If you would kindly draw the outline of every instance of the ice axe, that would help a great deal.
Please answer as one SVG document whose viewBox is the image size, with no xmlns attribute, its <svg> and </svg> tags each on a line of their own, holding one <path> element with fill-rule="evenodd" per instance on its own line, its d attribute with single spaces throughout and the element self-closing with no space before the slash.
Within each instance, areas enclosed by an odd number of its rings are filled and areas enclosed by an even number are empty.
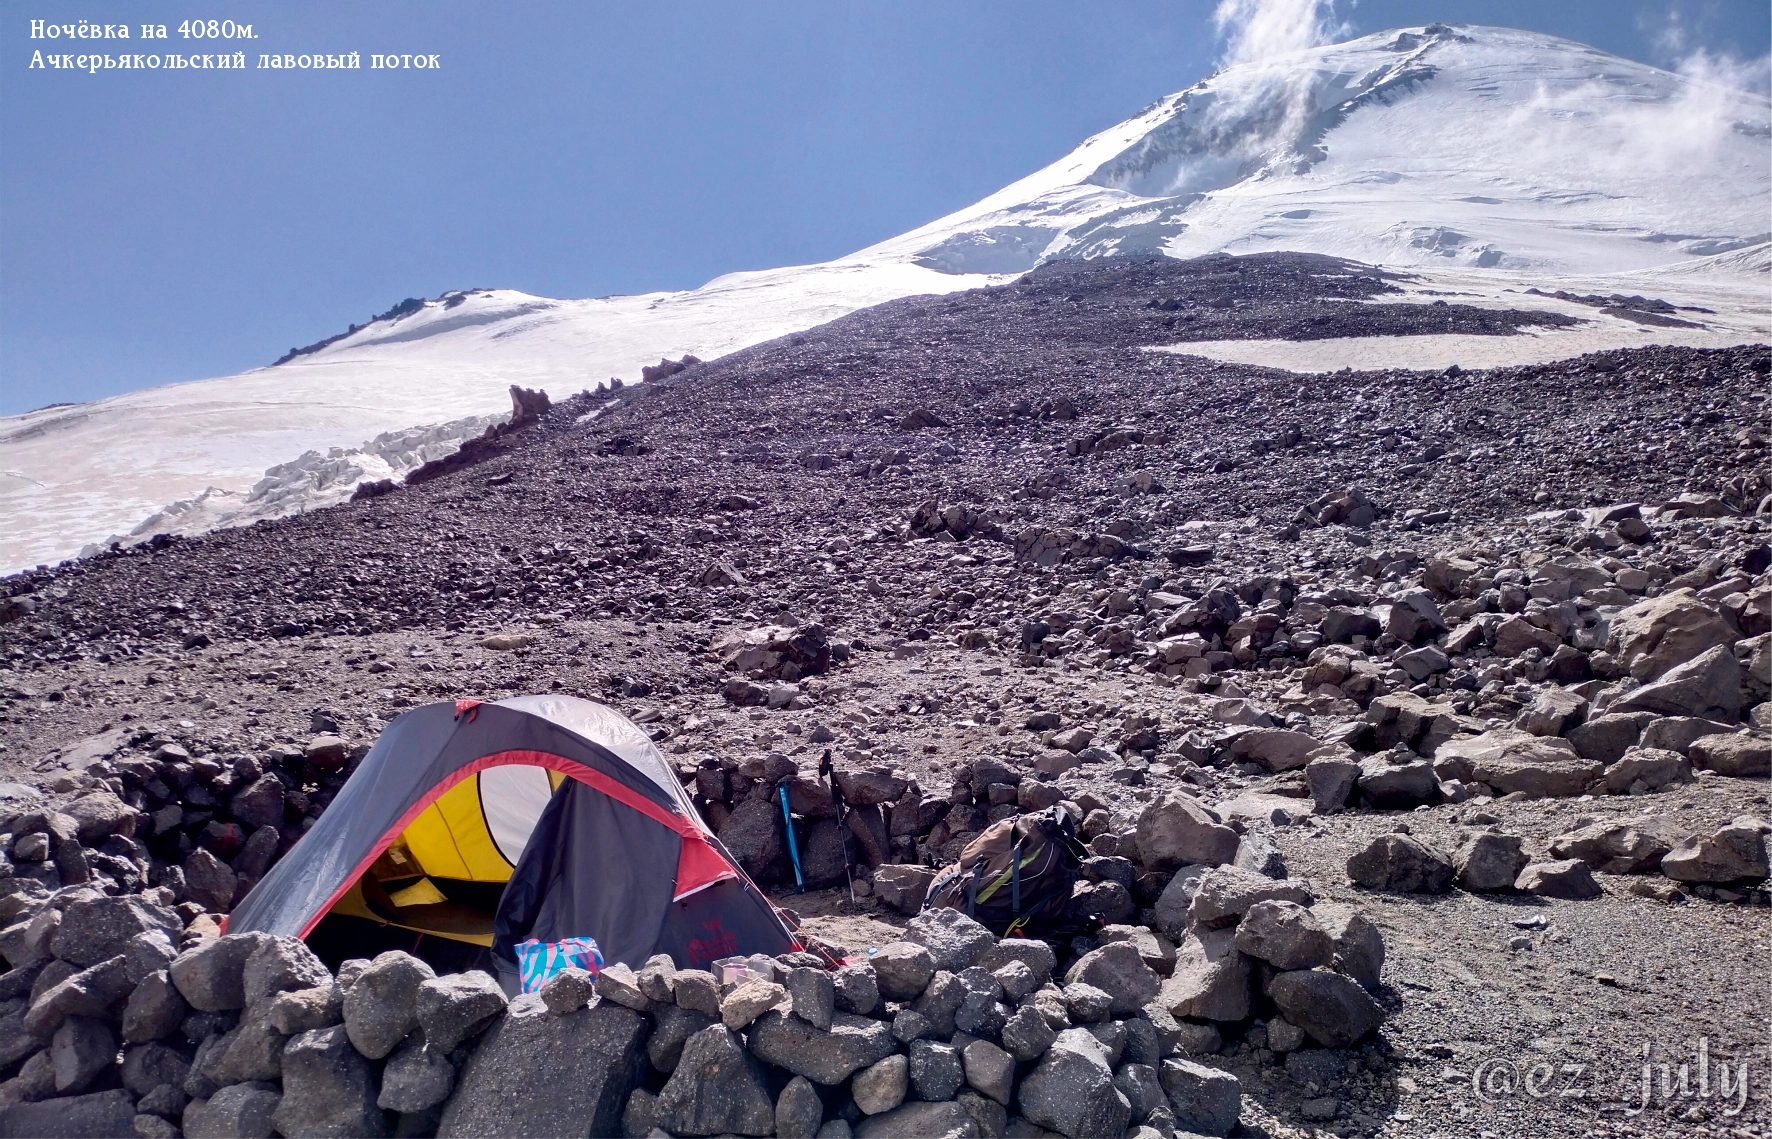
<svg viewBox="0 0 1772 1139">
<path fill-rule="evenodd" d="M 796 881 L 796 893 L 805 893 L 805 886 L 801 863 L 797 848 L 797 841 L 794 833 L 787 786 L 785 782 L 779 786 L 780 803 L 783 811 L 787 842 Z"/>
</svg>

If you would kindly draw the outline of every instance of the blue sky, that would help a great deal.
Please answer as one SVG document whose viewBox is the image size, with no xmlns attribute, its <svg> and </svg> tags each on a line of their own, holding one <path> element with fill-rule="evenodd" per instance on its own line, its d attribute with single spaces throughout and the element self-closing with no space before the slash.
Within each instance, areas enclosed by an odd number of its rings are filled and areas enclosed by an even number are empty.
<svg viewBox="0 0 1772 1139">
<path fill-rule="evenodd" d="M 0 414 L 254 368 L 409 297 L 474 286 L 510 287 L 557 297 L 692 287 L 724 272 L 830 259 L 959 208 L 1063 154 L 1083 138 L 1209 73 L 1220 54 L 1209 0 L 1139 4 L 1112 0 L 734 4 L 486 3 L 434 0 L 191 3 L 13 0 L 0 15 Z M 1439 19 L 1511 25 L 1579 39 L 1620 55 L 1667 66 L 1689 51 L 1762 58 L 1772 34 L 1765 0 L 1658 3 L 1635 0 L 1343 0 L 1334 12 L 1353 34 Z M 253 24 L 246 71 L 73 72 L 29 69 L 32 50 L 116 50 L 122 43 L 30 39 L 30 21 L 168 23 L 169 41 L 129 41 L 131 52 L 219 50 L 217 44 L 180 39 L 178 21 L 197 12 Z M 364 55 L 361 71 L 258 71 L 258 53 L 352 52 Z M 370 52 L 436 53 L 439 71 L 370 71 Z"/>
</svg>

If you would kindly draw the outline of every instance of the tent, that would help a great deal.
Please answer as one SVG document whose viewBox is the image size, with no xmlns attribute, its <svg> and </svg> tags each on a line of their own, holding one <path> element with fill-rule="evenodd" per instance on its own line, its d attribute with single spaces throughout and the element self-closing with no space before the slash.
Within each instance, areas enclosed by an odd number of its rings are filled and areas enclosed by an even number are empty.
<svg viewBox="0 0 1772 1139">
<path fill-rule="evenodd" d="M 254 887 L 227 918 L 227 932 L 257 931 L 312 939 L 329 927 L 349 945 L 378 945 L 372 933 L 398 933 L 414 944 L 422 935 L 489 950 L 507 984 L 514 975 L 512 945 L 531 936 L 548 942 L 585 934 L 596 938 L 606 961 L 638 966 L 655 953 L 668 953 L 682 968 L 702 968 L 721 956 L 790 952 L 801 947 L 780 913 L 745 875 L 703 822 L 671 766 L 636 725 L 604 705 L 565 696 L 526 696 L 490 703 L 468 700 L 419 706 L 391 722 L 310 831 Z"/>
</svg>

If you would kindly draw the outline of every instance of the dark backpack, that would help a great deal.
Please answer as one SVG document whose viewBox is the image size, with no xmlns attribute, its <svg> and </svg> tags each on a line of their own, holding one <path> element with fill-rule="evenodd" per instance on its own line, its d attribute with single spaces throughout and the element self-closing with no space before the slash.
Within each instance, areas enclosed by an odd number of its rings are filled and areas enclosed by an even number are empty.
<svg viewBox="0 0 1772 1139">
<path fill-rule="evenodd" d="M 1002 937 L 1057 926 L 1063 921 L 1085 852 L 1076 837 L 1074 822 L 1062 807 L 1054 807 L 993 823 L 963 849 L 959 861 L 946 868 L 932 883 L 923 909 L 948 908 L 958 909 Z"/>
</svg>

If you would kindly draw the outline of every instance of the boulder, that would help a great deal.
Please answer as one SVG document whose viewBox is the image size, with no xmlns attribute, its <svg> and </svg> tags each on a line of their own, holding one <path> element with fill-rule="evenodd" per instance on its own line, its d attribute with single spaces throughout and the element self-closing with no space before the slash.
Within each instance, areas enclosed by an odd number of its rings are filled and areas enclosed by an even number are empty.
<svg viewBox="0 0 1772 1139">
<path fill-rule="evenodd" d="M 283 992 L 304 990 L 331 985 L 334 978 L 324 964 L 302 940 L 292 937 L 267 936 L 248 957 L 242 969 L 242 991 L 246 1006 L 257 1005 Z"/>
<path fill-rule="evenodd" d="M 51 938 L 49 948 L 55 957 L 81 967 L 91 966 L 124 952 L 135 937 L 143 932 L 160 931 L 175 941 L 182 935 L 184 924 L 175 911 L 146 901 L 139 895 L 86 897 L 62 907 L 60 924 Z"/>
<path fill-rule="evenodd" d="M 1728 722 L 1737 720 L 1742 701 L 1742 672 L 1739 664 L 1728 647 L 1718 646 L 1668 670 L 1652 682 L 1625 693 L 1608 706 L 1608 711 L 1616 713 L 1643 711 L 1666 716 L 1692 716 Z"/>
<path fill-rule="evenodd" d="M 269 1003 L 268 1020 L 281 1034 L 290 1035 L 343 1023 L 343 989 L 335 982 L 314 988 L 277 994 Z"/>
<path fill-rule="evenodd" d="M 1000 1043 L 1005 1050 L 1019 1061 L 1031 1061 L 1044 1053 L 1056 1037 L 1056 1030 L 1032 1003 L 1020 1007 L 1008 1018 L 999 1034 Z"/>
<path fill-rule="evenodd" d="M 1555 859 L 1578 859 L 1593 869 L 1613 874 L 1634 874 L 1654 871 L 1682 837 L 1677 828 L 1663 820 L 1647 816 L 1598 822 L 1552 838 L 1548 848 Z"/>
<path fill-rule="evenodd" d="M 237 887 L 237 877 L 232 869 L 207 849 L 200 847 L 186 858 L 182 867 L 185 883 L 184 893 L 187 900 L 197 903 L 212 913 L 225 913 L 230 910 Z"/>
<path fill-rule="evenodd" d="M 48 1051 L 52 1066 L 55 1092 L 62 1094 L 74 1094 L 84 1091 L 97 1075 L 110 1066 L 117 1052 L 117 1041 L 109 1026 L 102 1020 L 84 1016 L 69 1016 L 54 1032 Z"/>
<path fill-rule="evenodd" d="M 96 847 L 106 838 L 115 834 L 134 835 L 138 813 L 108 790 L 89 793 L 77 798 L 62 808 L 62 813 L 76 821 L 78 841 L 87 847 Z"/>
<path fill-rule="evenodd" d="M 823 1103 L 814 1086 L 803 1077 L 795 1076 L 787 1082 L 776 1101 L 774 1111 L 774 1134 L 780 1139 L 812 1139 L 818 1132 L 823 1119 Z M 633 1136 L 638 1130 L 630 1128 L 626 1133 Z"/>
<path fill-rule="evenodd" d="M 1212 1136 L 1226 1136 L 1235 1128 L 1240 1118 L 1241 1086 L 1236 1075 L 1183 1058 L 1173 1058 L 1163 1061 L 1160 1071 L 1160 1081 L 1174 1115 L 1177 1130 Z"/>
<path fill-rule="evenodd" d="M 405 1113 L 424 1111 L 443 1102 L 454 1088 L 455 1070 L 448 1053 L 429 1044 L 420 1031 L 412 1034 L 388 1057 L 382 1071 L 377 1106 L 383 1109 Z"/>
<path fill-rule="evenodd" d="M 739 862 L 743 870 L 753 879 L 764 881 L 777 877 L 786 857 L 782 814 L 778 803 L 766 797 L 753 796 L 740 803 L 718 830 L 718 838 Z"/>
<path fill-rule="evenodd" d="M 875 868 L 872 880 L 874 894 L 885 904 L 900 913 L 914 915 L 920 912 L 930 885 L 938 873 L 933 868 L 906 864 L 890 864 Z"/>
<path fill-rule="evenodd" d="M 418 1024 L 417 1003 L 419 990 L 423 983 L 436 977 L 428 964 L 402 951 L 390 950 L 377 956 L 346 990 L 343 1003 L 344 1028 L 352 1045 L 365 1057 L 378 1060 L 388 1055 Z"/>
<path fill-rule="evenodd" d="M 891 1001 L 910 1001 L 919 996 L 935 973 L 935 960 L 929 949 L 922 945 L 906 941 L 888 943 L 870 957 L 880 996 Z"/>
<path fill-rule="evenodd" d="M 1439 779 L 1431 762 L 1417 759 L 1401 763 L 1393 762 L 1388 754 L 1371 757 L 1360 762 L 1358 786 L 1362 801 L 1378 809 L 1406 809 L 1435 801 L 1439 794 Z"/>
<path fill-rule="evenodd" d="M 1691 761 L 1677 752 L 1654 748 L 1632 746 L 1625 751 L 1620 758 L 1608 767 L 1603 778 L 1604 789 L 1612 795 L 1654 791 L 1674 783 L 1692 781 Z"/>
<path fill-rule="evenodd" d="M 1687 838 L 1661 860 L 1661 869 L 1667 877 L 1681 882 L 1722 884 L 1735 882 L 1764 880 L 1770 875 L 1764 823 L 1744 815 L 1709 836 Z"/>
<path fill-rule="evenodd" d="M 820 1084 L 838 1084 L 858 1070 L 879 1061 L 897 1049 L 890 1027 L 882 1022 L 845 1013 L 834 1014 L 830 1031 L 821 1031 L 797 1017 L 785 1016 L 777 1009 L 764 1013 L 753 1025 L 749 1033 L 750 1050 L 757 1058 Z"/>
<path fill-rule="evenodd" d="M 981 1094 L 1006 1107 L 1011 1103 L 1016 1065 L 1016 1059 L 1003 1049 L 987 1040 L 977 1039 L 967 1042 L 960 1050 L 967 1084 Z"/>
<path fill-rule="evenodd" d="M 1515 889 L 1536 895 L 1571 900 L 1586 900 L 1599 897 L 1603 893 L 1587 864 L 1577 859 L 1568 859 L 1529 864 L 1516 879 Z"/>
<path fill-rule="evenodd" d="M 158 970 L 143 978 L 130 994 L 122 1018 L 122 1038 L 124 1042 L 137 1044 L 169 1037 L 180 1025 L 190 1009 L 173 984 L 166 970 Z"/>
<path fill-rule="evenodd" d="M 273 1114 L 274 1127 L 285 1136 L 345 1137 L 389 1135 L 388 1119 L 377 1105 L 377 1079 L 372 1065 L 354 1049 L 343 1025 L 301 1033 L 290 1039 L 282 1054 L 282 1097 Z"/>
<path fill-rule="evenodd" d="M 1705 736 L 1733 733 L 1734 727 L 1695 716 L 1655 716 L 1649 713 L 1634 713 L 1646 721 L 1639 743 L 1642 747 L 1676 752 L 1689 758 L 1691 745 Z"/>
<path fill-rule="evenodd" d="M 1237 1021 L 1249 1016 L 1252 959 L 1235 948 L 1235 931 L 1202 929 L 1196 934 L 1190 934 L 1179 945 L 1173 973 L 1161 983 L 1157 1002 L 1173 1016 L 1222 1021 Z"/>
<path fill-rule="evenodd" d="M 1615 657 L 1634 680 L 1650 682 L 1713 648 L 1731 646 L 1738 634 L 1716 610 L 1698 599 L 1693 589 L 1679 588 L 1620 610 L 1610 623 L 1610 644 Z"/>
<path fill-rule="evenodd" d="M 1312 751 L 1322 746 L 1320 741 L 1303 732 L 1272 728 L 1254 728 L 1237 734 L 1230 745 L 1231 758 L 1241 761 L 1254 761 L 1276 773 L 1306 767 Z"/>
<path fill-rule="evenodd" d="M 1582 794 L 1603 772 L 1600 764 L 1580 757 L 1565 739 L 1526 736 L 1506 739 L 1499 748 L 1483 753 L 1472 761 L 1470 778 L 1490 785 L 1499 794 L 1522 792 L 1533 798 L 1570 797 Z"/>
<path fill-rule="evenodd" d="M 266 774 L 232 795 L 229 800 L 229 809 L 235 818 L 248 828 L 277 827 L 283 823 L 285 811 L 285 787 L 274 775 Z"/>
<path fill-rule="evenodd" d="M 462 1071 L 440 1119 L 438 1136 L 543 1136 L 620 1134 L 622 1107 L 644 1067 L 645 1018 L 629 1009 L 606 1001 L 561 1017 L 549 1013 L 536 994 L 513 999 L 507 1014 L 485 1032 Z"/>
<path fill-rule="evenodd" d="M 911 1008 L 928 1022 L 933 1036 L 950 1037 L 956 1028 L 956 1015 L 967 994 L 967 988 L 956 975 L 945 970 L 938 970 Z"/>
<path fill-rule="evenodd" d="M 1109 1013 L 1115 1017 L 1135 1016 L 1141 1007 L 1156 997 L 1161 986 L 1160 980 L 1134 945 L 1123 941 L 1104 945 L 1079 957 L 1065 974 L 1066 984 L 1083 983 L 1091 985 L 1109 994 L 1112 999 Z"/>
<path fill-rule="evenodd" d="M 974 1139 L 982 1134 L 975 1120 L 962 1104 L 955 1102 L 909 1102 L 891 1111 L 862 1120 L 853 1131 L 857 1139 L 900 1139 L 907 1136 L 915 1136 L 921 1139 Z"/>
<path fill-rule="evenodd" d="M 729 1134 L 760 1136 L 770 1134 L 775 1125 L 775 1105 L 767 1089 L 759 1065 L 745 1052 L 743 1040 L 724 1025 L 714 1024 L 694 1034 L 684 1043 L 678 1063 L 658 1096 L 657 1124 L 675 1135 L 699 1136 Z"/>
<path fill-rule="evenodd" d="M 1125 1130 L 1130 1114 L 1130 1102 L 1114 1084 L 1112 1073 L 1099 1040 L 1083 1029 L 1069 1029 L 1061 1033 L 1046 1054 L 1022 1082 L 1018 1099 L 1022 1115 L 1030 1122 L 1074 1139 L 1101 1136 L 1118 1136 Z"/>
<path fill-rule="evenodd" d="M 169 967 L 169 974 L 182 997 L 195 1009 L 206 1012 L 226 1011 L 241 1008 L 245 1002 L 243 974 L 246 961 L 270 935 L 256 933 L 248 933 L 219 938 L 202 940 L 178 956 Z"/>
<path fill-rule="evenodd" d="M 836 1007 L 846 1012 L 861 1015 L 873 1013 L 880 1001 L 878 979 L 871 962 L 863 961 L 845 965 L 836 970 L 832 979 Z"/>
<path fill-rule="evenodd" d="M 1566 732 L 1571 745 L 1580 757 L 1608 766 L 1618 761 L 1628 749 L 1638 744 L 1643 727 L 1652 718 L 1646 713 L 1608 713 L 1593 717 Z"/>
<path fill-rule="evenodd" d="M 92 1136 L 134 1136 L 135 1097 L 124 1089 L 113 1089 L 84 1095 L 44 1099 L 39 1101 L 14 1103 L 0 1110 L 0 1135 L 9 1139 L 31 1137 L 38 1139 L 56 1139 Z"/>
<path fill-rule="evenodd" d="M 1235 929 L 1234 944 L 1237 950 L 1284 970 L 1307 969 L 1332 963 L 1334 947 L 1330 936 L 1316 920 L 1310 909 L 1291 901 L 1265 900 L 1250 906 Z"/>
<path fill-rule="evenodd" d="M 418 1024 L 433 1047 L 447 1053 L 487 1028 L 504 1012 L 508 1001 L 503 990 L 491 975 L 481 970 L 471 971 L 426 979 L 419 986 L 415 1004 Z"/>
<path fill-rule="evenodd" d="M 796 967 L 789 972 L 785 988 L 792 1001 L 793 1014 L 822 1030 L 828 1030 L 835 1010 L 835 988 L 833 975 L 822 968 Z"/>
<path fill-rule="evenodd" d="M 785 1001 L 788 995 L 785 987 L 774 982 L 754 978 L 739 985 L 722 999 L 720 1009 L 722 1022 L 727 1029 L 737 1032 L 745 1029 L 764 1013 Z"/>
<path fill-rule="evenodd" d="M 1220 823 L 1215 815 L 1190 796 L 1172 790 L 1143 809 L 1137 820 L 1135 840 L 1140 861 L 1151 870 L 1170 870 L 1188 864 L 1222 865 L 1235 859 L 1238 842 L 1237 832 Z"/>
<path fill-rule="evenodd" d="M 1520 872 L 1531 860 L 1522 849 L 1522 841 L 1519 836 L 1489 833 L 1480 833 L 1471 837 L 1454 853 L 1453 860 L 1457 883 L 1463 889 L 1474 892 L 1500 892 L 1511 891 Z"/>
<path fill-rule="evenodd" d="M 1300 882 L 1277 880 L 1234 866 L 1222 866 L 1211 869 L 1202 875 L 1192 900 L 1189 913 L 1190 928 L 1217 929 L 1234 925 L 1255 903 L 1272 900 L 1286 900 L 1303 906 L 1311 904 L 1313 897 L 1308 887 Z"/>
<path fill-rule="evenodd" d="M 1320 903 L 1312 907 L 1313 916 L 1330 936 L 1334 947 L 1332 963 L 1335 970 L 1353 978 L 1369 990 L 1377 989 L 1385 953 L 1382 938 L 1376 926 L 1354 907 L 1338 904 Z"/>
<path fill-rule="evenodd" d="M 995 936 L 987 929 L 958 910 L 944 907 L 925 912 L 912 919 L 905 928 L 904 937 L 906 941 L 923 946 L 929 950 L 936 969 L 956 973 L 973 965 L 996 941 Z"/>
<path fill-rule="evenodd" d="M 1346 806 L 1361 773 L 1361 764 L 1349 754 L 1331 754 L 1314 757 L 1305 766 L 1306 784 L 1318 811 L 1323 812 L 1338 810 Z"/>
<path fill-rule="evenodd" d="M 274 1115 L 281 1102 L 279 1085 L 266 1081 L 251 1081 L 222 1088 L 201 1105 L 199 1111 L 187 1111 L 183 1118 L 183 1133 L 186 1139 L 268 1139 L 275 1134 Z"/>
<path fill-rule="evenodd" d="M 1131 1108 L 1130 1119 L 1136 1124 L 1142 1124 L 1159 1108 L 1168 1109 L 1168 1101 L 1163 1091 L 1156 1068 L 1148 1064 L 1128 1061 L 1115 1072 L 1115 1085 L 1127 1098 Z"/>
<path fill-rule="evenodd" d="M 952 1099 L 966 1080 L 959 1050 L 950 1044 L 924 1039 L 910 1041 L 907 1052 L 907 1074 L 914 1098 L 926 1101 L 942 1101 Z M 1048 1045 L 1055 1034 L 1049 1032 L 1047 1039 Z"/>
<path fill-rule="evenodd" d="M 1382 1023 L 1384 1012 L 1361 985 L 1343 974 L 1324 968 L 1279 973 L 1268 986 L 1268 994 L 1286 1018 L 1324 1046 L 1334 1048 L 1350 1047 Z"/>
<path fill-rule="evenodd" d="M 549 1011 L 557 1015 L 564 1015 L 586 1006 L 595 994 L 595 978 L 589 971 L 577 967 L 567 967 L 547 978 L 538 992 Z"/>
<path fill-rule="evenodd" d="M 1693 741 L 1689 749 L 1690 761 L 1697 767 L 1730 776 L 1762 778 L 1772 773 L 1772 742 L 1760 734 L 1707 735 Z"/>
<path fill-rule="evenodd" d="M 1107 1016 L 1114 999 L 1108 993 L 1089 984 L 1079 982 L 1064 986 L 1062 990 L 1063 1003 L 1071 1021 L 1078 1024 L 1093 1025 Z"/>
<path fill-rule="evenodd" d="M 1393 833 L 1379 836 L 1347 862 L 1348 875 L 1353 882 L 1366 888 L 1388 892 L 1437 894 L 1448 892 L 1456 875 L 1452 862 L 1442 854 L 1403 834 Z"/>
<path fill-rule="evenodd" d="M 907 1059 L 904 1055 L 895 1053 L 855 1073 L 851 1081 L 851 1095 L 858 1108 L 867 1115 L 876 1115 L 890 1111 L 904 1102 L 909 1085 Z"/>
<path fill-rule="evenodd" d="M 1516 726 L 1532 735 L 1541 737 L 1562 736 L 1570 729 L 1580 724 L 1585 717 L 1588 707 L 1588 701 L 1570 689 L 1552 685 L 1539 691 L 1530 705 L 1520 713 Z"/>
</svg>

